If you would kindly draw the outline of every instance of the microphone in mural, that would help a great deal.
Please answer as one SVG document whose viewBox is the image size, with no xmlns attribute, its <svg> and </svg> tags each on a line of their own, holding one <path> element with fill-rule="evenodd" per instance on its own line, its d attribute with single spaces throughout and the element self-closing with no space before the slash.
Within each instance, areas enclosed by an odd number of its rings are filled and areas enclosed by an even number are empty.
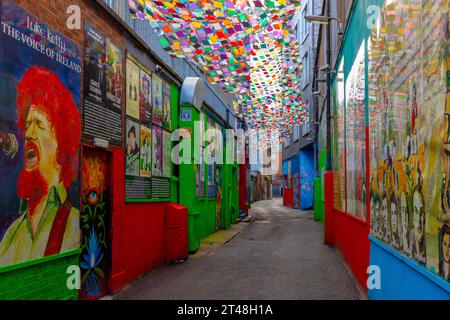
<svg viewBox="0 0 450 320">
<path fill-rule="evenodd" d="M 2 132 L 0 130 L 0 147 L 6 156 L 10 158 L 14 158 L 16 155 L 19 149 L 19 144 L 17 138 L 14 134 Z"/>
</svg>

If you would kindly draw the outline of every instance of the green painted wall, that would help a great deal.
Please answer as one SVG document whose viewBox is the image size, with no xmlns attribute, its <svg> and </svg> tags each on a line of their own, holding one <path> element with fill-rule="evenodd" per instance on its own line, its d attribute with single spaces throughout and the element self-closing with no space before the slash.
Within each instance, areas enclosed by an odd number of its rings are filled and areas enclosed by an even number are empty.
<svg viewBox="0 0 450 320">
<path fill-rule="evenodd" d="M 196 196 L 196 172 L 194 168 L 194 152 L 192 151 L 190 164 L 180 164 L 179 195 L 180 204 L 188 208 L 189 222 L 188 228 L 189 238 L 189 251 L 193 252 L 197 251 L 200 245 L 200 241 L 216 231 L 216 199 L 209 199 L 207 186 L 208 180 L 208 169 L 206 164 L 202 165 L 205 172 L 205 197 L 200 197 Z M 220 216 L 222 229 L 228 229 L 231 223 L 235 223 L 239 216 L 238 205 L 238 192 L 237 183 L 238 165 L 224 164 L 222 167 L 222 185 L 221 214 Z M 192 106 L 181 106 L 179 110 L 187 110 L 191 112 L 191 121 L 179 121 L 179 127 L 188 129 L 194 134 L 194 122 L 200 120 L 200 112 Z M 209 116 L 206 112 L 202 111 L 205 119 L 204 128 L 206 133 L 207 126 L 206 122 Z M 194 150 L 194 138 L 188 140 L 192 150 Z M 224 150 L 223 155 L 225 160 L 227 149 L 226 141 L 224 141 Z"/>
<path fill-rule="evenodd" d="M 68 267 L 74 265 L 78 267 L 80 250 L 75 250 L 67 253 L 16 265 L 0 269 L 0 300 L 76 300 L 78 297 L 78 290 L 69 290 L 67 287 L 67 281 L 70 275 L 66 273 Z"/>
<path fill-rule="evenodd" d="M 172 132 L 179 128 L 179 98 L 180 90 L 178 86 L 172 84 L 171 89 L 171 120 Z M 171 203 L 179 203 L 179 181 L 178 172 L 174 176 L 174 166 L 171 160 L 172 165 L 171 174 Z M 172 141 L 172 148 L 174 143 Z"/>
</svg>

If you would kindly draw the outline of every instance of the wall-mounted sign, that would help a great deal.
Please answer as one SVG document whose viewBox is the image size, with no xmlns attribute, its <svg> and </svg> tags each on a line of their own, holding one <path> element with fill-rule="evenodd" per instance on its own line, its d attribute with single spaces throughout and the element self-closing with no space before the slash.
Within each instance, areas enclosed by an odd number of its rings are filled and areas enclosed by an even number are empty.
<svg viewBox="0 0 450 320">
<path fill-rule="evenodd" d="M 181 114 L 180 121 L 183 122 L 188 122 L 192 121 L 192 110 L 188 109 L 183 109 L 181 110 Z"/>
</svg>

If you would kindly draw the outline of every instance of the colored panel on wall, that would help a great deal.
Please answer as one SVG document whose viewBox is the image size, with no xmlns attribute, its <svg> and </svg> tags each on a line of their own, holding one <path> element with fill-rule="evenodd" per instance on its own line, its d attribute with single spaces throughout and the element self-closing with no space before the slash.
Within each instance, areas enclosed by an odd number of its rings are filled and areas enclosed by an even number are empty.
<svg viewBox="0 0 450 320">
<path fill-rule="evenodd" d="M 0 154 L 0 175 L 2 179 L 0 194 L 0 267 L 42 258 L 79 248 L 80 242 L 79 217 L 79 165 L 81 125 L 79 108 L 81 75 L 81 49 L 63 35 L 53 30 L 12 1 L 2 1 L 0 10 L 3 29 L 18 32 L 20 40 L 3 31 L 0 35 L 0 104 L 2 109 L 0 119 L 0 139 L 2 143 Z M 45 35 L 32 31 L 30 25 L 37 27 L 45 31 Z M 49 41 L 46 36 L 49 31 L 57 41 Z"/>
<path fill-rule="evenodd" d="M 300 151 L 300 208 L 304 210 L 313 207 L 314 191 L 315 166 L 314 165 L 314 153 L 313 149 L 304 149 Z"/>
<path fill-rule="evenodd" d="M 109 184 L 108 178 L 109 166 L 109 158 L 108 154 L 102 151 L 91 149 L 84 149 L 82 164 L 82 186 L 83 204 L 81 218 L 82 241 L 81 243 L 82 253 L 80 257 L 80 267 L 82 271 L 80 297 L 87 299 L 98 299 L 106 294 L 106 273 L 110 267 L 109 254 L 109 235 L 108 235 L 110 224 L 109 210 L 110 206 L 108 194 Z"/>
<path fill-rule="evenodd" d="M 376 287 L 377 283 L 375 278 L 371 282 L 374 287 L 368 291 L 369 299 L 379 300 L 416 299 L 450 300 L 450 284 L 431 272 L 423 268 L 418 264 L 412 260 L 401 255 L 376 239 L 372 238 L 370 250 L 370 264 L 379 267 L 379 287 Z"/>
</svg>

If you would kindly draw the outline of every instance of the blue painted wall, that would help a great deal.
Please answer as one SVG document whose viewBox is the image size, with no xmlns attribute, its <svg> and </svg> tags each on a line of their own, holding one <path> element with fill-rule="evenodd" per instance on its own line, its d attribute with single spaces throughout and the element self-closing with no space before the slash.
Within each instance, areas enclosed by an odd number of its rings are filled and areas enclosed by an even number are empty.
<svg viewBox="0 0 450 320">
<path fill-rule="evenodd" d="M 300 207 L 302 210 L 309 209 L 313 207 L 314 197 L 314 180 L 315 176 L 314 153 L 314 148 L 308 148 L 300 151 L 299 158 L 300 182 Z"/>
<path fill-rule="evenodd" d="M 370 265 L 375 265 L 380 267 L 381 273 L 381 290 L 368 290 L 369 299 L 378 300 L 406 300 L 413 299 L 428 300 L 432 299 L 441 300 L 450 300 L 450 284 L 441 278 L 412 260 L 405 257 L 374 238 L 370 237 L 371 242 L 370 255 Z"/>
</svg>

